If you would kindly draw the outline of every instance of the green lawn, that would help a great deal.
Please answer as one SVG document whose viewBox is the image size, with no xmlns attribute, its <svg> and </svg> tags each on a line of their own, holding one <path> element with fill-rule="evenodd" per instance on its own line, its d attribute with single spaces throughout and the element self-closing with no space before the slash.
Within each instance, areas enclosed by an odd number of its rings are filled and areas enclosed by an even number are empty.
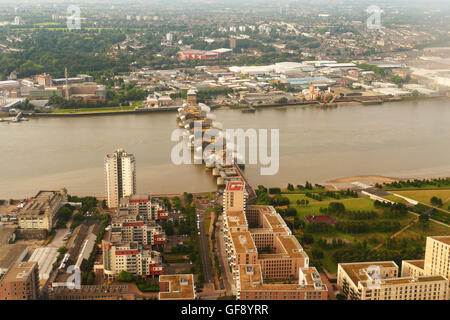
<svg viewBox="0 0 450 320">
<path fill-rule="evenodd" d="M 326 198 L 326 200 L 321 201 L 317 201 L 313 199 L 309 198 L 304 195 L 300 194 L 287 194 L 283 196 L 288 197 L 291 203 L 290 207 L 295 207 L 301 217 L 308 215 L 320 215 L 320 208 L 327 208 L 331 202 L 340 202 L 344 204 L 346 210 L 353 211 L 374 211 L 375 209 L 373 203 L 375 202 L 370 199 L 364 198 L 354 198 L 340 199 L 338 200 L 330 198 Z M 309 205 L 301 205 L 297 206 L 296 201 L 299 200 L 309 200 Z"/>
<path fill-rule="evenodd" d="M 399 203 L 406 204 L 410 204 L 405 199 L 398 197 L 394 195 L 390 195 L 388 196 L 384 196 L 383 198 Z"/>
<path fill-rule="evenodd" d="M 308 215 L 322 215 L 319 208 L 327 208 L 331 202 L 338 202 L 343 203 L 347 211 L 375 211 L 381 213 L 381 210 L 375 209 L 373 200 L 365 198 L 350 198 L 337 200 L 332 198 L 328 198 L 323 201 L 319 201 L 309 198 L 302 194 L 282 194 L 291 200 L 291 207 L 295 207 L 297 209 L 299 218 L 303 218 Z M 353 244 L 356 241 L 361 242 L 366 241 L 368 248 L 374 248 L 379 244 L 384 242 L 395 232 L 372 232 L 357 234 L 348 234 L 335 231 L 331 233 L 314 233 L 313 236 L 316 243 L 320 238 L 327 239 L 337 239 L 346 240 Z M 337 269 L 337 263 L 332 258 L 333 252 L 339 249 L 327 249 L 321 248 L 314 243 L 313 242 L 312 248 L 320 249 L 324 253 L 324 257 L 320 261 L 324 268 L 328 270 L 331 273 L 336 273 Z M 406 217 L 398 219 L 387 219 L 381 216 L 374 221 L 395 221 L 400 223 L 402 227 L 407 225 L 417 217 L 409 213 Z M 311 202 L 307 205 L 303 205 L 297 206 L 296 201 L 299 200 L 307 200 Z M 341 217 L 337 217 L 338 220 L 343 221 L 348 220 Z"/>
<path fill-rule="evenodd" d="M 431 205 L 430 199 L 434 196 L 441 198 L 444 204 L 442 208 L 447 209 L 450 204 L 450 189 L 436 189 L 434 190 L 416 190 L 400 191 L 396 191 L 394 192 L 398 194 L 415 200 L 426 204 Z"/>
<path fill-rule="evenodd" d="M 190 261 L 188 255 L 178 254 L 165 254 L 164 257 L 166 262 L 169 263 L 186 263 Z"/>
</svg>

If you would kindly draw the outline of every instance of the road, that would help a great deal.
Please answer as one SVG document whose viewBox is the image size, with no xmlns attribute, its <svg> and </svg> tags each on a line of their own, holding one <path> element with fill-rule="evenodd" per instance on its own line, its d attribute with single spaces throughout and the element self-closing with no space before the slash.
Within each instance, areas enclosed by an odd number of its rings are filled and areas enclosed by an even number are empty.
<svg viewBox="0 0 450 320">
<path fill-rule="evenodd" d="M 199 241 L 199 247 L 202 264 L 205 285 L 209 283 L 214 283 L 212 266 L 207 242 L 208 242 L 205 231 L 204 220 L 204 211 L 197 210 L 198 217 L 197 220 L 199 223 L 200 230 Z"/>
<path fill-rule="evenodd" d="M 233 281 L 232 275 L 230 269 L 228 265 L 227 257 L 225 251 L 225 244 L 223 235 L 221 231 L 222 223 L 222 216 L 219 216 L 217 223 L 216 232 L 216 236 L 215 238 L 217 242 L 217 246 L 219 258 L 219 262 L 221 270 L 221 275 L 223 279 L 223 283 L 225 287 L 226 294 L 229 296 L 233 295 Z"/>
</svg>

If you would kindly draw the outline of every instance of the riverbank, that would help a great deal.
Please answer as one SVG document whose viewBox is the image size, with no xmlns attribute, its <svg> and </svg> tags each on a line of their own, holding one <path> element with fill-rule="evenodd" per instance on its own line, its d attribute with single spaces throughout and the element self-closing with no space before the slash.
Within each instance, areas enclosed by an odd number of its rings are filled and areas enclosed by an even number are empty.
<svg viewBox="0 0 450 320">
<path fill-rule="evenodd" d="M 391 102 L 409 102 L 431 100 L 437 99 L 450 100 L 450 97 L 446 96 L 431 96 L 409 97 L 373 96 L 367 97 L 356 96 L 358 97 L 353 97 L 338 99 L 331 103 L 323 103 L 316 101 L 307 101 L 278 104 L 270 104 L 252 105 L 252 109 L 257 110 L 276 108 L 278 109 L 282 108 L 299 107 L 323 107 L 327 108 L 351 105 L 380 105 Z M 249 106 L 243 105 L 236 106 L 214 106 L 219 110 L 241 110 L 243 111 L 250 110 Z"/>
<path fill-rule="evenodd" d="M 145 114 L 149 113 L 172 112 L 176 112 L 180 106 L 174 106 L 172 107 L 166 107 L 139 109 L 131 110 L 97 111 L 96 110 L 84 112 L 74 112 L 76 111 L 71 112 L 67 110 L 60 112 L 38 113 L 32 112 L 34 113 L 24 113 L 25 116 L 32 117 L 69 117 L 92 116 L 116 115 L 133 114 Z"/>
<path fill-rule="evenodd" d="M 361 182 L 365 182 L 370 184 L 375 183 L 389 183 L 396 182 L 402 180 L 408 180 L 404 178 L 398 178 L 381 176 L 377 175 L 360 175 L 358 176 L 354 176 L 337 178 L 332 180 L 328 181 L 328 183 L 346 183 L 357 182 L 357 181 Z"/>
<path fill-rule="evenodd" d="M 232 110 L 251 111 L 275 108 L 306 107 L 322 107 L 327 108 L 351 105 L 380 105 L 389 102 L 408 102 L 421 101 L 433 99 L 439 99 L 450 100 L 450 97 L 446 96 L 412 97 L 407 97 L 397 98 L 385 96 L 377 97 L 355 97 L 338 99 L 332 103 L 321 103 L 317 101 L 309 101 L 278 104 L 252 105 L 251 107 L 244 105 L 235 105 L 231 106 L 223 105 L 210 105 L 212 110 Z M 52 112 L 24 112 L 24 116 L 29 117 L 76 117 L 95 116 L 116 115 L 139 114 L 170 112 L 176 112 L 180 106 L 172 106 L 168 107 L 130 109 L 129 107 L 117 108 L 83 108 L 78 111 L 71 109 L 66 109 L 56 110 Z M 6 113 L 0 113 L 0 118 L 10 116 Z"/>
</svg>

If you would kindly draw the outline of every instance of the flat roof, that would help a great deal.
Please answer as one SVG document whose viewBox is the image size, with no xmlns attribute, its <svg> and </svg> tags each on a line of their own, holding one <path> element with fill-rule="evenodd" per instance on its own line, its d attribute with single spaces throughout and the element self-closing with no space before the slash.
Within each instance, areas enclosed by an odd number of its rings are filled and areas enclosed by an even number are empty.
<svg viewBox="0 0 450 320">
<path fill-rule="evenodd" d="M 304 258 L 306 255 L 298 241 L 295 236 L 291 235 L 287 236 L 279 236 L 278 239 L 279 240 L 286 251 L 286 254 L 290 256 L 292 258 Z"/>
<path fill-rule="evenodd" d="M 365 271 L 369 266 L 375 266 L 385 268 L 395 268 L 398 270 L 397 264 L 393 261 L 389 261 L 379 262 L 375 261 L 373 262 L 368 262 L 346 263 L 342 263 L 338 264 L 347 274 L 355 285 L 357 286 L 360 281 L 371 280 Z"/>
<path fill-rule="evenodd" d="M 239 275 L 240 279 L 241 291 L 310 291 L 315 289 L 313 284 L 301 285 L 298 283 L 292 283 L 288 284 L 284 283 L 264 283 L 262 275 L 261 266 L 258 264 L 251 265 L 239 265 Z M 321 286 L 321 290 L 327 290 L 325 286 Z"/>
<path fill-rule="evenodd" d="M 380 281 L 380 285 L 392 285 L 407 284 L 421 282 L 419 283 L 428 282 L 443 281 L 447 282 L 447 280 L 445 277 L 438 275 L 440 276 L 430 276 L 408 277 L 403 277 L 397 278 L 381 279 Z M 361 285 L 365 287 L 370 280 L 366 280 L 361 282 Z"/>
<path fill-rule="evenodd" d="M 61 192 L 57 191 L 40 191 L 38 194 L 24 205 L 23 208 L 19 209 L 18 215 L 31 215 L 36 216 L 45 214 L 47 209 L 56 205 L 58 205 L 59 201 L 63 200 Z"/>
<path fill-rule="evenodd" d="M 424 261 L 423 259 L 421 260 L 403 260 L 403 262 L 405 262 L 417 267 L 421 268 L 422 270 L 424 267 Z"/>
<path fill-rule="evenodd" d="M 232 232 L 231 236 L 235 250 L 237 254 L 248 253 L 257 253 L 257 250 L 252 237 L 251 236 L 250 232 L 246 231 L 248 232 Z"/>
<path fill-rule="evenodd" d="M 245 186 L 246 185 L 242 182 L 230 182 L 227 184 L 226 191 L 240 191 L 244 190 Z"/>
<path fill-rule="evenodd" d="M 53 264 L 56 260 L 58 255 L 58 248 L 48 247 L 42 248 L 36 248 L 28 261 L 31 262 L 37 262 L 39 267 L 39 280 L 46 280 L 48 279 L 53 268 Z"/>
<path fill-rule="evenodd" d="M 17 262 L 9 269 L 1 281 L 4 282 L 18 282 L 27 280 L 28 276 L 37 265 L 37 262 Z"/>
<path fill-rule="evenodd" d="M 242 226 L 247 227 L 247 223 L 245 215 L 243 211 L 228 211 L 226 215 L 228 226 L 229 227 L 238 227 Z"/>
<path fill-rule="evenodd" d="M 450 236 L 432 236 L 429 238 L 433 238 L 432 239 L 443 243 L 447 245 L 450 245 Z"/>
<path fill-rule="evenodd" d="M 289 229 L 284 221 L 278 213 L 271 211 L 269 212 L 263 212 L 263 217 L 268 225 L 272 230 L 273 232 L 278 233 L 285 233 L 290 234 L 290 229 Z"/>
<path fill-rule="evenodd" d="M 159 292 L 159 300 L 173 300 L 177 299 L 186 300 L 190 300 L 195 299 L 195 293 L 194 278 L 193 274 L 180 274 L 176 275 L 159 275 L 159 282 L 169 282 L 168 291 L 164 292 Z"/>
</svg>

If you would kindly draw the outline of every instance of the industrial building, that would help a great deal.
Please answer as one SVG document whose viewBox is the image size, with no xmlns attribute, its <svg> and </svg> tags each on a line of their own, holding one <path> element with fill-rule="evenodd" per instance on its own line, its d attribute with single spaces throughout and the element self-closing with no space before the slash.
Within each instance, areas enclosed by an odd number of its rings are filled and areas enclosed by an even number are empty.
<svg viewBox="0 0 450 320">
<path fill-rule="evenodd" d="M 39 277 L 41 286 L 48 280 L 53 269 L 53 265 L 56 261 L 58 254 L 57 248 L 49 247 L 45 247 L 41 248 L 36 248 L 31 256 L 28 260 L 30 262 L 37 262 L 39 267 Z"/>
<path fill-rule="evenodd" d="M 17 216 L 19 224 L 19 228 L 26 230 L 43 230 L 50 231 L 53 227 L 56 221 L 56 215 L 58 211 L 67 200 L 67 189 L 62 189 L 59 191 L 40 191 L 36 196 L 25 203 L 18 211 Z"/>
<path fill-rule="evenodd" d="M 219 48 L 221 49 L 209 50 L 211 51 L 197 50 L 191 50 L 193 49 L 186 50 L 182 50 L 177 54 L 179 55 L 179 59 L 184 60 L 190 59 L 201 60 L 216 59 L 220 58 L 229 57 L 233 54 L 231 49 L 223 48 Z"/>
</svg>

